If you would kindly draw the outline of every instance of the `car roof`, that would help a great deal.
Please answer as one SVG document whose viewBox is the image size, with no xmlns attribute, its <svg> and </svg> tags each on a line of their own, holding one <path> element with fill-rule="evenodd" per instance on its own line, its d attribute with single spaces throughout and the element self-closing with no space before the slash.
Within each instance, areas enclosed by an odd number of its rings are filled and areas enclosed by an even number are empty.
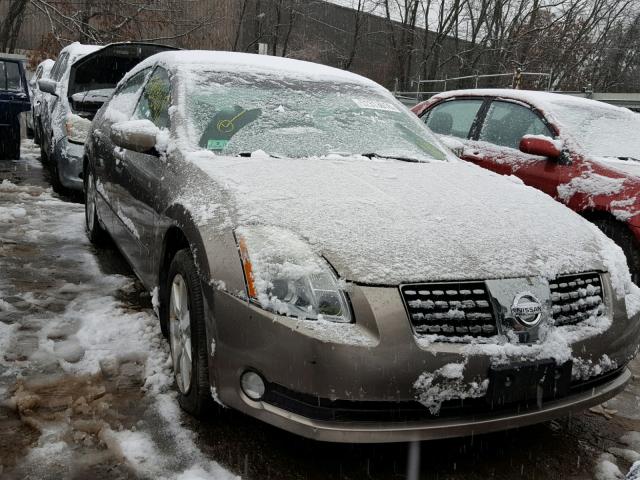
<svg viewBox="0 0 640 480">
<path fill-rule="evenodd" d="M 68 53 L 72 56 L 82 55 L 86 55 L 102 48 L 104 46 L 94 45 L 82 44 L 78 42 L 75 42 L 63 48 L 60 52 L 60 54 L 64 53 Z"/>
<path fill-rule="evenodd" d="M 161 52 L 148 58 L 131 71 L 128 76 L 151 65 L 159 64 L 170 70 L 190 70 L 195 71 L 212 67 L 219 71 L 258 72 L 269 72 L 278 73 L 284 76 L 305 79 L 329 80 L 370 85 L 379 88 L 384 88 L 375 82 L 359 75 L 332 67 L 315 63 L 287 58 L 236 52 L 195 50 L 183 50 L 179 51 Z"/>
<path fill-rule="evenodd" d="M 437 100 L 463 96 L 468 97 L 489 97 L 509 99 L 523 102 L 529 104 L 547 111 L 553 109 L 553 105 L 574 105 L 578 107 L 589 108 L 589 107 L 603 109 L 619 110 L 623 107 L 618 107 L 598 101 L 566 94 L 539 91 L 508 89 L 499 89 L 471 89 L 455 90 L 439 93 L 429 99 L 430 103 Z"/>
<path fill-rule="evenodd" d="M 17 56 L 7 55 L 0 54 L 0 61 L 7 62 L 17 63 L 23 65 L 27 62 L 26 58 L 21 58 Z"/>
<path fill-rule="evenodd" d="M 42 67 L 44 71 L 51 70 L 51 69 L 55 63 L 55 61 L 51 59 L 46 59 L 39 63 L 37 68 Z"/>
</svg>

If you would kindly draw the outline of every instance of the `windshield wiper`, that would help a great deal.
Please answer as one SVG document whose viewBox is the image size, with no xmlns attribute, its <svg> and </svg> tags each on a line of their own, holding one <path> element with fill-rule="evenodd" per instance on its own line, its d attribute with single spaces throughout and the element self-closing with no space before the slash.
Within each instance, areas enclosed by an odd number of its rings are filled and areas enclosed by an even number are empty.
<svg viewBox="0 0 640 480">
<path fill-rule="evenodd" d="M 610 159 L 626 161 L 631 161 L 640 162 L 640 159 L 634 158 L 636 157 L 626 156 L 614 156 L 608 155 L 610 156 L 604 156 L 601 158 L 606 158 Z"/>
<path fill-rule="evenodd" d="M 239 157 L 252 157 L 252 156 L 254 152 L 241 152 L 236 155 Z M 281 157 L 281 156 L 265 152 L 267 156 L 268 156 L 271 158 L 275 158 L 279 159 L 284 157 Z"/>
<path fill-rule="evenodd" d="M 426 161 L 416 159 L 407 157 L 398 156 L 390 155 L 386 155 L 374 152 L 369 153 L 361 153 L 361 155 L 370 159 L 374 158 L 389 159 L 397 160 L 405 162 L 414 163 L 425 163 Z"/>
</svg>

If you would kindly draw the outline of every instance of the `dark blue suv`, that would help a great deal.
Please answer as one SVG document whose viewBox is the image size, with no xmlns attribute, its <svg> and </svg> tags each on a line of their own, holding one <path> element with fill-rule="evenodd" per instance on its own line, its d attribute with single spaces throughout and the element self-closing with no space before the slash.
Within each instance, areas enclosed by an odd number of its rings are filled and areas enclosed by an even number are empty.
<svg viewBox="0 0 640 480">
<path fill-rule="evenodd" d="M 31 107 L 27 83 L 23 64 L 17 59 L 0 55 L 0 159 L 18 159 L 20 155 L 20 125 L 19 116 L 21 112 L 29 111 Z"/>
</svg>

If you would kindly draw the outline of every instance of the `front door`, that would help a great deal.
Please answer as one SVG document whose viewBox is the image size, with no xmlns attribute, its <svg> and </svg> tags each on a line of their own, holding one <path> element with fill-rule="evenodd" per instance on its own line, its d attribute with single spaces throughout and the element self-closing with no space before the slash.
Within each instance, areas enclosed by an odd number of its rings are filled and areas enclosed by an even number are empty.
<svg viewBox="0 0 640 480">
<path fill-rule="evenodd" d="M 117 229 L 122 233 L 123 247 L 140 277 L 150 286 L 153 280 L 159 253 L 153 247 L 156 234 L 156 228 L 159 192 L 162 187 L 166 164 L 165 153 L 155 150 L 143 153 L 116 148 L 117 164 L 114 170 L 113 184 L 114 196 L 117 200 L 117 207 L 115 213 L 118 225 Z M 171 95 L 170 81 L 167 72 L 162 67 L 156 67 L 143 90 L 133 115 L 134 120 L 146 119 L 151 121 L 163 132 L 167 134 L 170 127 L 169 110 Z"/>
<path fill-rule="evenodd" d="M 519 150 L 520 140 L 526 135 L 543 135 L 551 138 L 555 136 L 551 129 L 540 115 L 532 109 L 520 103 L 503 100 L 493 100 L 472 134 L 472 138 L 462 158 L 502 174 L 517 176 L 526 184 L 555 197 L 557 193 L 557 188 L 564 171 L 567 167 L 553 160 L 543 157 L 526 154 Z"/>
</svg>

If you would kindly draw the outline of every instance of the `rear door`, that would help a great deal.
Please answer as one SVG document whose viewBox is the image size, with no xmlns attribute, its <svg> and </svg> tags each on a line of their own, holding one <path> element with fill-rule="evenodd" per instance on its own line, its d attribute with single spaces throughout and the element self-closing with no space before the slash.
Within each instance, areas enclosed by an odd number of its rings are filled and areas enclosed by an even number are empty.
<svg viewBox="0 0 640 480">
<path fill-rule="evenodd" d="M 18 114 L 30 110 L 30 103 L 27 84 L 22 66 L 18 60 L 6 59 L 0 59 L 0 126 L 6 126 L 10 125 L 15 126 Z"/>
</svg>

